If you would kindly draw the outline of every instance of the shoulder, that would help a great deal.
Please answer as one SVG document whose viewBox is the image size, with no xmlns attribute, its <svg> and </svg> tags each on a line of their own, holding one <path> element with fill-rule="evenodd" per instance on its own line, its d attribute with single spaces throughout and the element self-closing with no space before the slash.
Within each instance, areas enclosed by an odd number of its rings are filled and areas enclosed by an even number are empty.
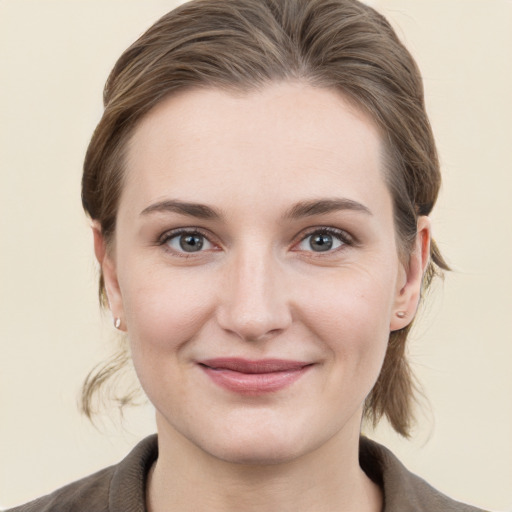
<svg viewBox="0 0 512 512">
<path fill-rule="evenodd" d="M 119 464 L 111 466 L 89 476 L 65 486 L 48 495 L 42 497 L 23 505 L 8 510 L 5 512 L 82 512 L 86 510 L 97 512 L 116 512 L 141 511 L 145 510 L 144 498 L 145 484 L 148 472 L 156 458 L 158 453 L 156 436 L 152 435 L 140 442 Z"/>
<path fill-rule="evenodd" d="M 39 498 L 24 505 L 10 509 L 6 512 L 50 512 L 70 511 L 68 512 L 83 511 L 86 506 L 98 512 L 108 511 L 108 498 L 110 483 L 116 466 L 112 466 L 87 477 L 72 483 L 46 496 Z"/>
<path fill-rule="evenodd" d="M 398 459 L 386 448 L 362 436 L 360 446 L 360 465 L 371 478 L 383 487 L 385 504 L 384 512 L 408 512 L 412 510 L 416 512 L 485 512 L 482 510 L 454 500 L 436 490 L 425 481 L 416 475 L 408 471 Z"/>
</svg>

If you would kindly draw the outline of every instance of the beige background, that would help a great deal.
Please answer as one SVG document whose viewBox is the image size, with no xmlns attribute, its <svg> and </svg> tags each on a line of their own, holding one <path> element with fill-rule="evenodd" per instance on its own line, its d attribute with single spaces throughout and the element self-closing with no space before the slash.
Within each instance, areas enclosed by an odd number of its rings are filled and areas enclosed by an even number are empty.
<svg viewBox="0 0 512 512">
<path fill-rule="evenodd" d="M 83 377 L 114 345 L 110 318 L 99 313 L 96 298 L 96 282 L 90 233 L 80 207 L 79 188 L 82 158 L 89 138 L 101 112 L 101 87 L 118 54 L 141 32 L 176 2 L 159 0 L 0 0 L 0 505 L 10 506 L 30 499 L 120 459 L 139 438 L 154 430 L 151 408 L 145 407 L 127 415 L 123 428 L 106 417 L 99 432 L 77 413 L 76 402 Z M 385 428 L 372 435 L 392 448 L 410 468 L 453 497 L 496 510 L 512 510 L 512 51 L 512 2 L 508 0 L 383 0 L 370 2 L 390 17 L 423 69 L 428 105 L 441 153 L 445 182 L 435 217 L 435 236 L 456 270 L 436 292 L 417 329 L 410 345 L 411 357 L 429 401 L 415 437 L 410 441 L 400 440 Z"/>
</svg>

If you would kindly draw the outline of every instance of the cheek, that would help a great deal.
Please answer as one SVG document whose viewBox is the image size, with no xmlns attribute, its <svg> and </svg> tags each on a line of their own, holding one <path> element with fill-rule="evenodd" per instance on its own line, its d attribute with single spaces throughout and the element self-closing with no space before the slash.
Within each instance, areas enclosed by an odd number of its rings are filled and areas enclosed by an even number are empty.
<svg viewBox="0 0 512 512">
<path fill-rule="evenodd" d="M 133 364 L 142 387 L 153 404 L 165 404 L 174 413 L 179 405 L 179 397 L 187 395 L 190 384 L 189 359 L 186 352 L 199 336 L 212 313 L 212 297 L 204 287 L 199 286 L 198 280 L 192 281 L 179 275 L 170 275 L 167 269 L 147 272 L 137 272 L 131 267 L 130 279 L 126 280 L 127 285 L 122 289 L 127 330 Z M 169 390 L 173 390 L 173 400 L 169 394 Z"/>
<path fill-rule="evenodd" d="M 125 280 L 126 286 L 122 288 L 123 301 L 127 327 L 132 345 L 132 349 L 149 353 L 175 352 L 180 346 L 194 337 L 208 318 L 213 306 L 212 293 L 211 287 L 207 287 L 197 276 L 192 280 L 184 273 L 174 273 L 166 269 L 154 269 L 147 272 L 134 270 L 133 265 L 130 278 Z"/>
<path fill-rule="evenodd" d="M 335 277 L 326 280 L 314 292 L 306 287 L 303 299 L 302 319 L 316 338 L 329 349 L 333 360 L 342 366 L 357 383 L 361 378 L 375 380 L 379 373 L 386 350 L 389 337 L 389 326 L 394 300 L 394 273 L 384 271 L 379 274 L 352 267 L 346 271 L 338 271 Z"/>
<path fill-rule="evenodd" d="M 338 269 L 329 276 L 321 280 L 308 279 L 304 281 L 302 288 L 303 292 L 301 302 L 304 306 L 303 311 L 308 318 L 310 323 L 331 333 L 362 333 L 369 329 L 378 332 L 383 331 L 389 334 L 389 321 L 395 298 L 395 273 L 381 268 L 382 272 L 368 271 L 368 269 L 351 267 L 346 269 Z"/>
</svg>

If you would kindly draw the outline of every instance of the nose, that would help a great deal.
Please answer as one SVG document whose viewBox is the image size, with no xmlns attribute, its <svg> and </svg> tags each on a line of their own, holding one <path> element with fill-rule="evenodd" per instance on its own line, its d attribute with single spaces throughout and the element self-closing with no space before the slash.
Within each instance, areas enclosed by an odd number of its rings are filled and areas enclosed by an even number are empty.
<svg viewBox="0 0 512 512">
<path fill-rule="evenodd" d="M 288 299 L 288 290 L 285 284 L 284 274 L 280 264 L 273 256 L 262 251 L 248 250 L 233 257 L 228 266 L 222 286 L 221 298 L 217 311 L 217 317 L 220 327 L 245 341 L 260 341 L 273 337 L 282 332 L 291 324 L 292 316 Z"/>
</svg>

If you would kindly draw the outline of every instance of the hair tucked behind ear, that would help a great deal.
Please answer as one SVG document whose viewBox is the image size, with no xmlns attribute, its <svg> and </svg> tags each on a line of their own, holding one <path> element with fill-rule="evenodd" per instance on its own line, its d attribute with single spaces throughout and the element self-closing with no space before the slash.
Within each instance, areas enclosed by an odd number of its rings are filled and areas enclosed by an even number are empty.
<svg viewBox="0 0 512 512">
<path fill-rule="evenodd" d="M 124 155 L 127 143 L 141 118 L 163 99 L 177 90 L 194 87 L 212 87 L 247 91 L 263 87 L 270 82 L 292 80 L 337 90 L 369 114 L 380 130 L 386 147 L 385 177 L 393 199 L 396 231 L 402 257 L 406 260 L 415 237 L 418 216 L 429 214 L 436 201 L 441 181 L 435 143 L 425 109 L 421 76 L 413 59 L 386 20 L 373 9 L 355 0 L 196 0 L 179 7 L 164 16 L 123 53 L 112 70 L 104 90 L 105 111 L 94 133 L 85 157 L 82 187 L 83 208 L 92 219 L 99 221 L 107 245 L 112 243 L 120 194 L 123 185 Z M 397 432 L 407 437 L 413 419 L 414 381 L 406 357 L 408 327 L 390 334 L 389 345 L 381 374 L 366 403 L 365 416 L 375 424 L 384 414 Z M 120 355 L 88 377 L 83 390 L 83 410 L 90 416 L 92 397 L 125 361 Z M 432 278 L 448 268 L 434 242 L 423 286 L 428 287 Z M 100 276 L 100 297 L 105 305 L 103 281 Z"/>
</svg>

